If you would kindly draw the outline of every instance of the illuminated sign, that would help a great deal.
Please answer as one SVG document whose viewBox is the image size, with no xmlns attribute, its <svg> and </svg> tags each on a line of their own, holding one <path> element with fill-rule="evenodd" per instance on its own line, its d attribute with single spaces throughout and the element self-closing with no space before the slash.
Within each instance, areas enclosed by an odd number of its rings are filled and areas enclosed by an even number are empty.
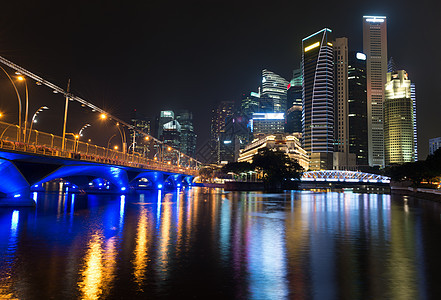
<svg viewBox="0 0 441 300">
<path fill-rule="evenodd" d="M 364 18 L 365 18 L 367 22 L 376 23 L 381 23 L 385 21 L 386 17 L 382 16 L 364 16 Z"/>
<path fill-rule="evenodd" d="M 222 143 L 226 144 L 230 144 L 233 142 L 230 140 L 226 140 Z"/>
<path fill-rule="evenodd" d="M 161 117 L 173 117 L 174 115 L 173 111 L 161 111 Z"/>
<path fill-rule="evenodd" d="M 305 47 L 304 52 L 310 51 L 311 50 L 319 46 L 320 46 L 320 42 L 317 42 L 309 46 Z"/>
<path fill-rule="evenodd" d="M 359 52 L 357 53 L 356 54 L 356 58 L 360 60 L 366 60 L 366 55 L 363 53 Z"/>
<path fill-rule="evenodd" d="M 254 97 L 260 98 L 260 94 L 255 92 L 251 92 L 250 94 L 253 98 Z"/>
<path fill-rule="evenodd" d="M 329 46 L 333 46 L 333 44 L 329 42 L 327 43 Z"/>
<path fill-rule="evenodd" d="M 253 120 L 260 120 L 264 119 L 269 120 L 283 120 L 284 118 L 284 113 L 253 113 Z"/>
</svg>

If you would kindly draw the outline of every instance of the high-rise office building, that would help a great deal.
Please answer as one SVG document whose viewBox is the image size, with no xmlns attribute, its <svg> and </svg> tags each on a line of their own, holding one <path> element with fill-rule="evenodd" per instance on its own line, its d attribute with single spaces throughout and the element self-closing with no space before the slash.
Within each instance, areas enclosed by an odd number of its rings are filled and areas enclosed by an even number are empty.
<svg viewBox="0 0 441 300">
<path fill-rule="evenodd" d="M 251 118 L 253 113 L 255 113 L 259 111 L 260 93 L 260 89 L 259 87 L 259 92 L 251 92 L 251 93 L 247 95 L 243 95 L 243 97 L 241 101 L 241 112 L 243 116 L 249 119 Z"/>
<path fill-rule="evenodd" d="M 341 38 L 337 38 L 333 41 L 334 57 L 334 126 L 334 159 L 333 168 L 339 170 L 351 169 L 355 167 L 354 162 L 349 162 L 349 130 L 348 113 L 349 109 L 348 100 L 348 40 L 345 36 Z"/>
<path fill-rule="evenodd" d="M 181 126 L 178 121 L 174 120 L 171 121 L 163 125 L 163 129 L 162 133 L 163 141 L 166 145 L 170 146 L 177 150 L 180 150 L 181 142 Z"/>
<path fill-rule="evenodd" d="M 162 136 L 164 125 L 165 124 L 173 120 L 174 120 L 174 112 L 170 110 L 166 110 L 168 111 L 161 111 L 160 114 L 159 118 L 157 120 L 157 135 L 158 139 L 162 140 L 163 138 Z"/>
<path fill-rule="evenodd" d="M 400 71 L 387 73 L 387 82 L 385 86 L 384 115 L 384 133 L 385 155 L 385 165 L 398 164 L 415 161 L 414 146 L 414 122 L 413 103 L 411 97 L 411 83 L 405 70 L 398 70 Z"/>
<path fill-rule="evenodd" d="M 302 44 L 303 106 L 303 116 L 302 120 L 303 134 L 303 146 L 310 157 L 310 170 L 332 169 L 333 165 L 334 120 L 334 59 L 331 33 L 331 29 L 325 28 L 303 39 Z"/>
<path fill-rule="evenodd" d="M 384 166 L 384 153 L 383 114 L 384 90 L 386 81 L 387 65 L 387 36 L 386 17 L 380 16 L 363 16 L 363 52 L 367 58 L 366 62 L 367 86 L 367 104 L 368 126 L 368 161 L 370 166 Z"/>
<path fill-rule="evenodd" d="M 293 71 L 293 77 L 288 85 L 287 90 L 287 100 L 288 108 L 285 117 L 285 132 L 290 133 L 301 133 L 302 131 L 302 76 L 302 68 Z"/>
<path fill-rule="evenodd" d="M 415 84 L 411 82 L 411 96 L 413 108 L 413 120 L 414 140 L 414 157 L 415 161 L 418 161 L 418 150 L 417 135 L 417 131 L 416 112 L 416 99 Z"/>
<path fill-rule="evenodd" d="M 181 127 L 180 146 L 180 151 L 192 157 L 196 156 L 195 155 L 196 147 L 196 140 L 197 136 L 194 131 L 193 120 L 193 115 L 190 111 L 186 110 L 177 110 L 175 116 L 176 119 L 179 123 Z"/>
<path fill-rule="evenodd" d="M 434 155 L 435 151 L 441 148 L 441 137 L 437 137 L 435 138 L 429 139 L 429 155 Z"/>
<path fill-rule="evenodd" d="M 284 132 L 284 113 L 254 113 L 252 118 L 250 121 L 251 125 L 251 129 L 254 137 L 260 134 L 265 134 L 265 135 L 269 134 L 282 133 Z"/>
<path fill-rule="evenodd" d="M 260 112 L 267 113 L 285 113 L 287 106 L 286 100 L 287 98 L 287 91 L 288 81 L 282 77 L 268 70 L 264 69 L 262 72 L 262 86 L 260 98 Z"/>
<path fill-rule="evenodd" d="M 349 134 L 349 152 L 356 154 L 356 164 L 358 169 L 362 170 L 368 167 L 368 144 L 367 121 L 366 67 L 366 55 L 359 52 L 354 52 L 350 51 L 348 55 L 348 112 Z"/>
<path fill-rule="evenodd" d="M 210 146 L 213 152 L 211 157 L 215 158 L 213 162 L 220 163 L 221 159 L 220 150 L 221 150 L 220 139 L 221 134 L 226 131 L 225 130 L 226 121 L 228 117 L 233 115 L 234 111 L 234 101 L 221 101 L 216 108 L 212 109 L 211 127 L 210 140 Z"/>
</svg>

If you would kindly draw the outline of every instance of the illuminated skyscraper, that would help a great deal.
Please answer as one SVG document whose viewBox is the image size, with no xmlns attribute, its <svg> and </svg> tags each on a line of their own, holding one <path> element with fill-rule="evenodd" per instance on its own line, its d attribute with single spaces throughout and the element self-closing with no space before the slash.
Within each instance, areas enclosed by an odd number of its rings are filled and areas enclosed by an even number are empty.
<svg viewBox="0 0 441 300">
<path fill-rule="evenodd" d="M 416 99 L 415 84 L 413 83 L 411 83 L 411 96 L 413 107 L 413 120 L 414 138 L 414 156 L 416 162 L 418 160 L 417 133 L 416 111 Z"/>
<path fill-rule="evenodd" d="M 411 83 L 405 70 L 398 70 L 400 71 L 387 73 L 387 82 L 385 86 L 384 117 L 385 165 L 396 164 L 401 164 L 407 162 L 411 162 L 415 160 L 414 145 L 414 121 L 413 102 L 411 98 Z"/>
<path fill-rule="evenodd" d="M 368 167 L 368 150 L 367 117 L 366 83 L 366 55 L 359 52 L 349 52 L 348 59 L 348 111 L 349 133 L 349 152 L 356 154 L 356 164 L 358 169 L 362 170 Z"/>
<path fill-rule="evenodd" d="M 175 116 L 177 120 L 181 126 L 180 147 L 180 151 L 190 156 L 194 157 L 196 148 L 196 140 L 197 136 L 194 131 L 193 120 L 193 115 L 190 111 L 186 110 L 177 110 Z"/>
<path fill-rule="evenodd" d="M 384 87 L 386 82 L 387 64 L 387 36 L 386 17 L 380 16 L 363 16 L 363 51 L 367 58 L 366 64 L 367 70 L 367 104 L 368 126 L 368 161 L 370 166 L 384 166 L 384 147 L 383 118 Z"/>
<path fill-rule="evenodd" d="M 333 163 L 334 121 L 334 59 L 331 33 L 331 29 L 325 28 L 309 36 L 302 40 L 303 92 L 303 109 L 302 114 L 303 136 L 303 147 L 307 152 L 310 157 L 310 170 L 328 169 L 332 169 Z"/>
<path fill-rule="evenodd" d="M 294 70 L 292 79 L 288 85 L 287 96 L 287 100 L 288 108 L 286 114 L 285 132 L 290 133 L 300 133 L 301 135 L 302 129 L 302 72 L 302 68 Z"/>
<path fill-rule="evenodd" d="M 267 113 L 285 113 L 287 106 L 286 102 L 287 96 L 287 87 L 289 82 L 285 79 L 278 75 L 268 70 L 264 69 L 262 72 L 262 86 L 260 98 L 260 112 Z"/>
</svg>

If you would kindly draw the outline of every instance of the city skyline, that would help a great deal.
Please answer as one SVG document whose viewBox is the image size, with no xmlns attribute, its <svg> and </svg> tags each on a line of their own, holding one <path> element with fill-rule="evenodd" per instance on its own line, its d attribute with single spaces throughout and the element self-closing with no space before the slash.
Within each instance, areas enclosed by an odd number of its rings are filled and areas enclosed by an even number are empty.
<svg viewBox="0 0 441 300">
<path fill-rule="evenodd" d="M 21 4 L 7 4 L 10 11 L 19 11 L 24 17 L 19 19 L 22 25 L 17 27 L 10 16 L 2 20 L 3 36 L 0 48 L 1 55 L 64 86 L 71 77 L 73 91 L 91 102 L 128 121 L 131 110 L 136 109 L 153 117 L 162 110 L 184 108 L 194 111 L 195 129 L 201 143 L 208 139 L 209 110 L 221 101 L 239 100 L 242 94 L 257 90 L 261 70 L 267 68 L 289 80 L 293 70 L 298 68 L 301 58 L 301 38 L 324 27 L 331 27 L 336 36 L 348 36 L 349 50 L 362 51 L 362 15 L 385 15 L 388 19 L 388 56 L 394 57 L 400 69 L 406 69 L 417 86 L 417 115 L 420 159 L 425 159 L 428 152 L 428 139 L 441 135 L 436 114 L 439 110 L 440 102 L 436 99 L 440 92 L 435 76 L 428 76 L 429 71 L 438 68 L 439 63 L 430 47 L 422 47 L 425 39 L 417 34 L 424 28 L 429 32 L 440 26 L 425 26 L 418 24 L 405 28 L 407 19 L 424 8 L 421 3 L 411 7 L 410 2 L 403 3 L 399 9 L 392 4 L 378 4 L 374 2 L 360 5 L 344 3 L 330 7 L 330 13 L 319 12 L 320 18 L 311 18 L 311 13 L 293 17 L 288 14 L 289 10 L 272 8 L 262 16 L 263 8 L 258 5 L 251 7 L 240 4 L 231 7 L 220 2 L 213 8 L 198 2 L 193 2 L 184 7 L 175 4 L 169 11 L 159 4 L 155 7 L 135 3 L 132 7 L 119 6 L 115 4 L 61 7 L 56 8 L 46 3 L 33 4 L 25 2 Z M 272 33 L 272 46 L 266 45 L 259 36 Z M 341 7 L 346 7 L 346 18 L 339 18 L 337 13 Z M 277 21 L 267 28 L 263 27 L 264 21 Z M 60 107 L 50 107 L 54 111 L 62 110 L 62 101 L 57 100 Z M 36 92 L 30 91 L 31 101 L 37 97 Z M 5 82 L 2 90 L 11 89 Z M 281 26 L 282 30 L 272 31 L 276 26 Z M 15 99 L 7 101 L 16 106 Z M 438 20 L 428 18 L 435 25 Z M 115 21 L 116 16 L 121 16 L 121 21 Z M 175 49 L 174 42 L 179 42 L 179 47 Z M 15 108 L 5 111 L 13 114 Z M 434 46 L 440 42 L 430 40 Z M 253 26 L 247 23 L 254 19 Z M 6 110 L 2 102 L 1 111 Z"/>
</svg>

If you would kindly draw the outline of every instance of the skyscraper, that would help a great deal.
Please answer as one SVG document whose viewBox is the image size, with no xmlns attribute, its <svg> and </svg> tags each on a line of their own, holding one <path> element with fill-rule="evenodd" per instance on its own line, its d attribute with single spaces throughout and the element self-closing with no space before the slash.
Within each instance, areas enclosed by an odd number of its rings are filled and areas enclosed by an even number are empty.
<svg viewBox="0 0 441 300">
<path fill-rule="evenodd" d="M 359 52 L 349 52 L 348 59 L 348 112 L 349 134 L 349 152 L 356 154 L 356 164 L 358 168 L 362 170 L 368 166 L 368 140 L 367 117 L 366 72 L 366 55 Z"/>
<path fill-rule="evenodd" d="M 335 78 L 334 101 L 334 157 L 333 169 L 351 169 L 355 166 L 355 162 L 349 161 L 349 131 L 348 112 L 349 108 L 348 101 L 348 40 L 345 36 L 341 38 L 336 38 L 333 43 L 334 55 L 334 74 Z"/>
<path fill-rule="evenodd" d="M 269 113 L 285 113 L 287 106 L 286 102 L 287 96 L 287 91 L 288 81 L 282 77 L 268 70 L 264 69 L 262 72 L 262 86 L 260 100 L 260 112 Z"/>
<path fill-rule="evenodd" d="M 227 117 L 232 116 L 234 112 L 234 101 L 221 101 L 216 108 L 212 109 L 211 127 L 210 142 L 210 146 L 213 152 L 211 157 L 215 158 L 215 162 L 220 163 L 221 159 L 220 152 L 220 137 L 223 132 L 225 132 L 225 128 Z"/>
<path fill-rule="evenodd" d="M 258 112 L 259 110 L 260 90 L 258 93 L 254 92 L 252 92 L 248 95 L 243 95 L 243 97 L 241 101 L 241 112 L 243 116 L 249 119 L 252 117 L 252 114 Z"/>
<path fill-rule="evenodd" d="M 385 86 L 384 117 L 385 165 L 396 164 L 401 164 L 407 162 L 415 161 L 414 146 L 414 123 L 413 102 L 411 98 L 411 83 L 405 70 L 398 70 L 400 71 L 387 73 L 387 82 Z"/>
<path fill-rule="evenodd" d="M 285 132 L 290 133 L 302 133 L 302 68 L 293 71 L 293 77 L 288 85 L 287 89 L 287 101 L 288 107 L 287 111 L 285 115 Z"/>
<path fill-rule="evenodd" d="M 162 136 L 164 125 L 165 124 L 169 122 L 174 120 L 174 112 L 170 110 L 166 111 L 161 111 L 160 114 L 159 118 L 157 120 L 157 135 L 158 139 L 162 140 L 163 138 Z"/>
<path fill-rule="evenodd" d="M 332 169 L 333 161 L 334 119 L 334 59 L 332 42 L 330 29 L 325 28 L 307 37 L 302 40 L 303 90 L 303 109 L 302 113 L 303 137 L 303 146 L 310 157 L 310 170 Z"/>
<path fill-rule="evenodd" d="M 387 64 L 387 36 L 386 17 L 382 16 L 363 16 L 363 51 L 367 58 L 366 64 L 367 72 L 367 104 L 368 126 L 368 161 L 370 166 L 384 166 L 384 148 L 383 117 L 384 87 L 386 82 Z"/>
<path fill-rule="evenodd" d="M 197 137 L 194 131 L 193 120 L 193 115 L 190 111 L 186 110 L 177 110 L 175 116 L 176 120 L 178 121 L 181 126 L 180 147 L 180 151 L 192 157 L 196 156 L 195 155 L 196 145 L 196 139 Z"/>
<path fill-rule="evenodd" d="M 413 120 L 414 140 L 414 158 L 416 162 L 418 159 L 418 149 L 417 144 L 418 146 L 417 139 L 417 131 L 416 112 L 416 99 L 415 84 L 411 82 L 411 96 L 413 108 Z"/>
</svg>

